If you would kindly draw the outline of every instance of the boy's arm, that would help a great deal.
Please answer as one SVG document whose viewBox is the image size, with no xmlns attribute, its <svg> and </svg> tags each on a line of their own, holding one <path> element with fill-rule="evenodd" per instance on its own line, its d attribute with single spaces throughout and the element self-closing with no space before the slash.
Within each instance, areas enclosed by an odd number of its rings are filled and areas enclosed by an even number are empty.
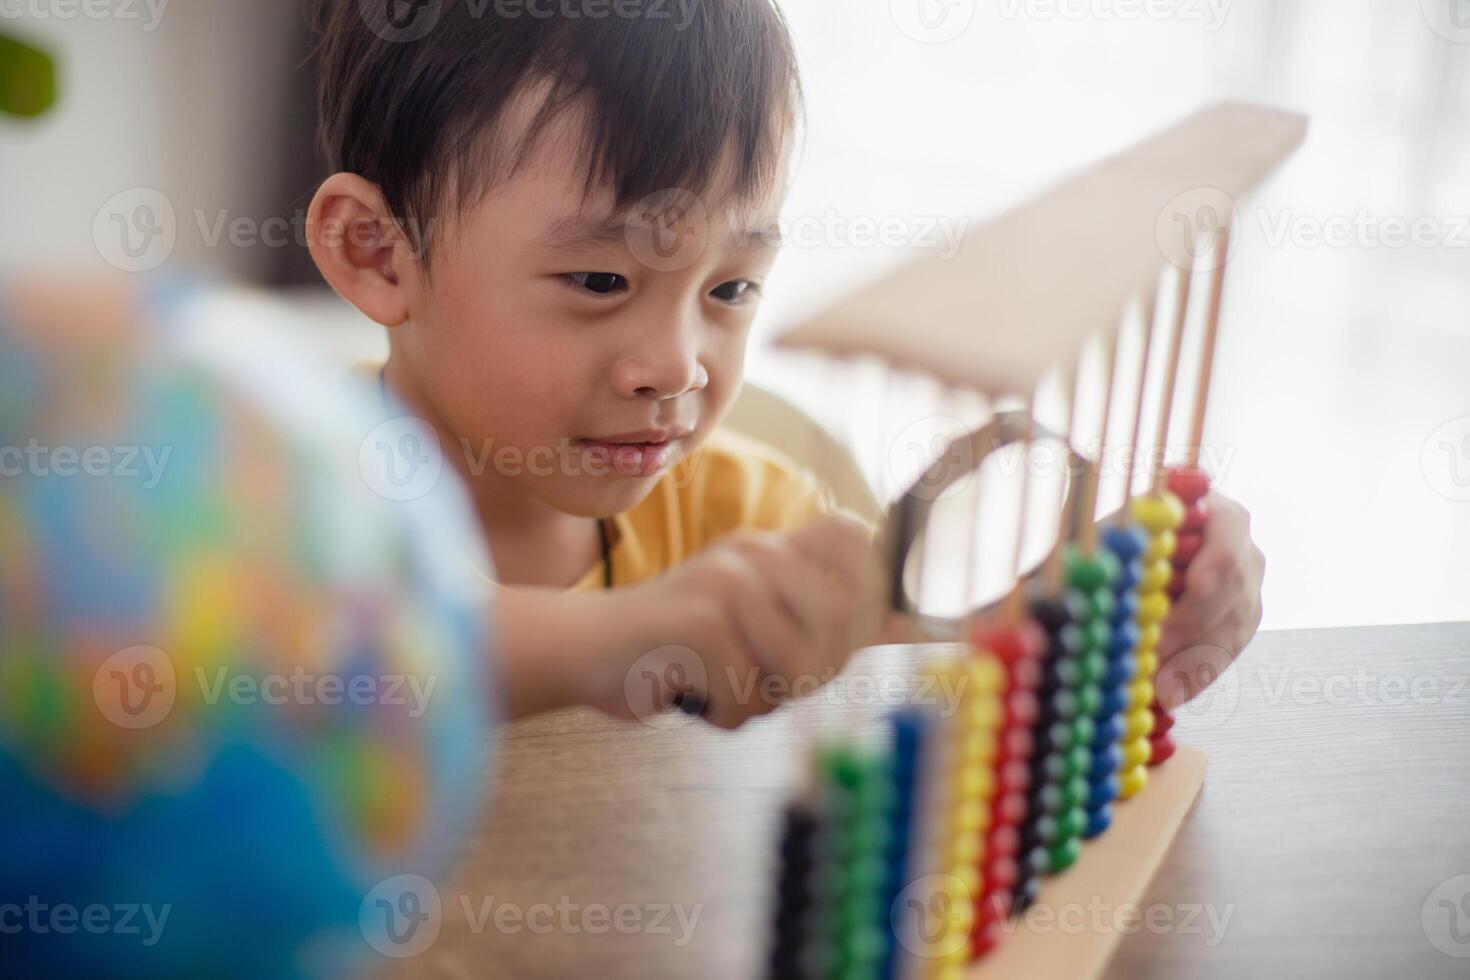
<svg viewBox="0 0 1470 980">
<path fill-rule="evenodd" d="M 660 577 L 620 589 L 592 593 L 537 589 L 504 589 L 498 595 L 503 671 L 512 718 L 582 703 L 619 717 L 641 717 L 674 704 L 680 695 L 695 695 L 710 723 L 729 729 L 775 708 L 788 693 L 831 679 L 853 651 L 873 643 L 887 622 L 882 571 L 872 549 L 866 526 L 848 516 L 833 513 L 789 532 L 745 531 L 731 534 Z"/>
</svg>

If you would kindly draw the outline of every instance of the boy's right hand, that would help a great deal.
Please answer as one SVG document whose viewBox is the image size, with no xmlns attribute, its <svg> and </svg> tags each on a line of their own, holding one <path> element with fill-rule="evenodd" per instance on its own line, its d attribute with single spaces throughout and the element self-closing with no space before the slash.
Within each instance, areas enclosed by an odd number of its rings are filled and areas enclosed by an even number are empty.
<svg viewBox="0 0 1470 980">
<path fill-rule="evenodd" d="M 661 577 L 611 594 L 619 597 L 620 626 L 630 628 L 640 654 L 618 679 L 606 673 L 586 697 L 593 705 L 618 717 L 644 717 L 684 700 L 702 705 L 704 718 L 721 728 L 735 728 L 750 718 L 771 711 L 792 692 L 806 693 L 835 676 L 853 651 L 877 642 L 888 617 L 886 579 L 865 523 L 844 514 L 830 514 L 791 532 L 741 531 L 730 534 Z"/>
</svg>

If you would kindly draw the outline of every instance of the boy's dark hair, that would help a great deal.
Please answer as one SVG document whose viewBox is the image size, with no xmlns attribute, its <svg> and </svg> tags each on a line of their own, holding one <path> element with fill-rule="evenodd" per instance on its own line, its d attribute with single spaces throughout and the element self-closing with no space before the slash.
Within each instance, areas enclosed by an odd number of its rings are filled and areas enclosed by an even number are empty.
<svg viewBox="0 0 1470 980">
<path fill-rule="evenodd" d="M 763 193 L 778 176 L 782 146 L 798 115 L 802 99 L 794 52 L 784 19 L 772 0 L 317 0 L 313 13 L 320 62 L 319 139 L 331 171 L 352 171 L 377 184 L 427 270 L 435 215 L 449 203 L 462 211 L 517 171 L 549 122 L 578 104 L 589 109 L 582 151 L 588 166 L 586 193 L 609 181 L 620 213 L 652 193 L 674 188 L 704 193 L 723 154 L 733 150 L 737 199 Z M 506 147 L 497 131 L 512 97 L 544 79 L 549 93 L 520 146 Z M 457 189 L 453 203 L 442 199 L 449 186 Z"/>
</svg>

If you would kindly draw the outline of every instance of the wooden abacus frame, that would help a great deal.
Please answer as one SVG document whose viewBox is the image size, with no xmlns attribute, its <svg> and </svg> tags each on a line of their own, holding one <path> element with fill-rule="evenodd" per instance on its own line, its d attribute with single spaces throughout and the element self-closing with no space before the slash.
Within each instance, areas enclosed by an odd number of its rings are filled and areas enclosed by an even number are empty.
<svg viewBox="0 0 1470 980">
<path fill-rule="evenodd" d="M 1201 217 L 1215 234 L 1205 247 L 1213 265 L 1185 482 L 1198 491 L 1187 503 L 1185 530 L 1200 539 L 1205 511 L 1197 505 L 1209 484 L 1197 467 L 1235 205 L 1301 143 L 1307 122 L 1299 115 L 1249 105 L 1220 104 L 1200 112 L 971 232 L 953 257 L 926 256 L 787 332 L 779 344 L 839 356 L 871 356 L 993 399 L 1017 395 L 1031 405 L 1041 378 L 1057 365 L 1076 364 L 1089 340 L 1101 337 L 1108 355 L 1102 438 L 1106 442 L 1116 366 L 1117 332 L 1131 303 L 1142 307 L 1145 339 L 1132 439 L 1137 451 L 1160 273 L 1173 265 L 1176 289 L 1154 449 L 1161 454 L 1166 445 L 1191 284 L 1198 267 Z M 1045 882 L 1030 909 L 1007 929 L 1007 940 L 971 969 L 971 977 L 1090 978 L 1100 975 L 1121 933 L 1118 929 L 1045 930 L 1038 919 L 1065 909 L 1137 907 L 1203 784 L 1205 757 L 1195 750 L 1176 750 L 1166 736 L 1167 752 L 1154 745 L 1153 764 L 1168 760 L 1150 779 L 1148 789 L 1118 808 L 1106 833 L 1088 842 L 1078 863 Z M 894 503 L 879 547 L 893 577 L 891 605 L 902 613 L 918 612 L 906 590 L 904 569 L 928 518 L 937 476 L 932 470 Z M 988 451 L 1038 435 L 1030 410 L 1019 415 L 1003 415 L 953 443 L 977 469 Z M 1080 487 L 1070 486 L 1063 504 L 1062 537 L 1082 540 L 1086 555 L 1096 548 L 1097 469 L 1089 467 Z M 963 636 L 963 622 L 929 619 L 918 626 L 931 637 Z M 1148 502 L 1181 506 L 1166 490 L 1162 467 L 1152 478 Z M 1175 561 L 1171 595 L 1181 588 L 1192 552 Z M 1007 603 L 1017 616 L 1025 595 L 1018 580 Z M 1051 582 L 1059 583 L 1060 542 L 1048 562 Z M 1173 723 L 1155 700 L 1154 717 Z M 950 483 L 961 473 L 937 477 Z M 1061 439 L 1071 447 L 1069 427 Z"/>
</svg>

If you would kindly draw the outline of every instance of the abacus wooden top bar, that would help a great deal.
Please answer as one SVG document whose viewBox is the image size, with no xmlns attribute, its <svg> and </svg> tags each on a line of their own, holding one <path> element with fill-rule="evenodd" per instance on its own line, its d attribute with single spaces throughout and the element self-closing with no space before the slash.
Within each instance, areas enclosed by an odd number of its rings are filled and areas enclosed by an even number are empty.
<svg viewBox="0 0 1470 980">
<path fill-rule="evenodd" d="M 1306 132 L 1305 116 L 1259 106 L 1226 102 L 1208 108 L 1069 179 L 1038 198 L 972 229 L 952 257 L 930 252 L 869 287 L 850 294 L 778 339 L 781 346 L 819 349 L 835 355 L 874 354 L 896 366 L 920 369 L 950 384 L 996 396 L 1029 393 L 1049 368 L 1075 359 L 1089 335 L 1116 326 L 1129 300 L 1153 288 L 1165 263 L 1187 266 L 1189 244 L 1178 219 L 1194 227 L 1199 207 L 1236 204 L 1300 144 Z"/>
</svg>

